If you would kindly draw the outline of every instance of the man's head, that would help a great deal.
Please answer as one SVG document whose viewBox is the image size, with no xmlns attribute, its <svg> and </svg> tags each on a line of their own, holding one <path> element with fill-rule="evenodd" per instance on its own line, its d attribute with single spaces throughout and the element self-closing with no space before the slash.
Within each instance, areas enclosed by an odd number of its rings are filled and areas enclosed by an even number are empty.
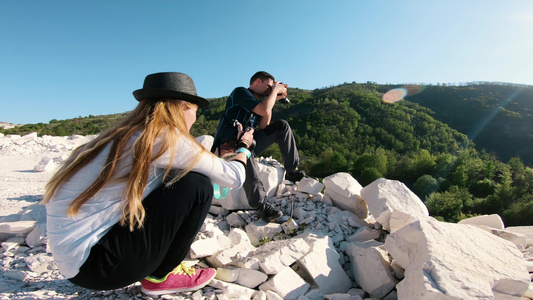
<svg viewBox="0 0 533 300">
<path fill-rule="evenodd" d="M 274 84 L 275 80 L 274 76 L 264 71 L 259 71 L 252 76 L 250 80 L 250 87 L 249 87 L 252 91 L 260 96 L 265 97 L 269 95 L 271 93 L 273 84 Z"/>
</svg>

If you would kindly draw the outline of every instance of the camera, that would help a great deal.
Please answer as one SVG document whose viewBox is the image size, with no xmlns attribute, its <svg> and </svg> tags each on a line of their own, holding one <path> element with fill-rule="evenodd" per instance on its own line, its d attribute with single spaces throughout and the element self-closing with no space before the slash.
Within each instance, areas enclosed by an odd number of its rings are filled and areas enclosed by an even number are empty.
<svg viewBox="0 0 533 300">
<path fill-rule="evenodd" d="M 244 133 L 249 131 L 253 128 L 249 126 L 247 126 L 243 128 L 242 135 L 236 138 L 237 142 L 239 141 Z M 239 124 L 241 124 L 238 120 L 234 119 L 233 118 L 231 126 L 235 129 L 237 129 Z M 256 143 L 255 139 L 252 139 L 251 145 L 247 146 L 249 150 L 253 150 L 255 148 L 256 144 Z M 237 146 L 239 145 L 238 143 Z"/>
<path fill-rule="evenodd" d="M 287 104 L 291 102 L 290 101 L 287 97 L 284 98 L 279 100 L 279 102 L 283 104 Z"/>
<path fill-rule="evenodd" d="M 279 102 L 283 104 L 287 104 L 291 102 L 290 101 L 287 97 L 284 98 L 279 100 Z M 278 96 L 281 96 L 281 94 L 278 94 Z M 280 83 L 283 84 L 283 82 Z"/>
</svg>

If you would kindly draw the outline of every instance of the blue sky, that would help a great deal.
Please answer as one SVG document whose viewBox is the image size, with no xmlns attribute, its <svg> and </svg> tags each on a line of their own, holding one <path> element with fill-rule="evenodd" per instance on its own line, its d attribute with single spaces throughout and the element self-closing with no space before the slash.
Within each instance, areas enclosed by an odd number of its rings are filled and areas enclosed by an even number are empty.
<svg viewBox="0 0 533 300">
<path fill-rule="evenodd" d="M 131 93 L 141 87 L 146 74 L 165 71 L 184 72 L 192 77 L 200 96 L 211 98 L 227 96 L 235 86 L 246 86 L 252 74 L 259 70 L 267 71 L 292 87 L 314 89 L 350 82 L 405 83 L 456 83 L 478 81 L 498 81 L 533 85 L 533 0 L 439 0 L 325 1 L 311 0 L 277 1 L 211 0 L 185 1 L 93 0 L 89 1 L 55 0 L 44 1 L 0 0 L 0 121 L 23 124 L 130 111 L 137 103 Z"/>
</svg>

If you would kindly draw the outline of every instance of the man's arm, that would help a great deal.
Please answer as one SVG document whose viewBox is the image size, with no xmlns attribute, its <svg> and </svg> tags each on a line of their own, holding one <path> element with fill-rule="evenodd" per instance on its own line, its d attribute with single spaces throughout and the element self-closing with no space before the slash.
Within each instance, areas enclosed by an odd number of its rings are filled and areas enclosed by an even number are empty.
<svg viewBox="0 0 533 300">
<path fill-rule="evenodd" d="M 253 112 L 261 116 L 261 119 L 258 125 L 262 130 L 270 124 L 272 117 L 272 110 L 277 100 L 282 99 L 286 97 L 286 86 L 280 82 L 276 82 L 272 88 L 272 91 L 269 96 L 256 106 L 253 110 Z"/>
</svg>

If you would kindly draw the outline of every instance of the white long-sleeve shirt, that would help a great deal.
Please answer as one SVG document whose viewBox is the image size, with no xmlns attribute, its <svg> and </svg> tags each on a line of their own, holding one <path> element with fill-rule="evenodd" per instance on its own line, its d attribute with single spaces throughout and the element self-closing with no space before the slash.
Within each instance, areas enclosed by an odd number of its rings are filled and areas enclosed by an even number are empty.
<svg viewBox="0 0 533 300">
<path fill-rule="evenodd" d="M 60 186 L 51 200 L 46 206 L 47 214 L 47 233 L 49 241 L 49 245 L 55 261 L 61 273 L 67 278 L 71 278 L 77 275 L 82 264 L 86 261 L 91 249 L 108 230 L 119 221 L 123 213 L 121 205 L 125 185 L 124 181 L 111 180 L 94 196 L 81 206 L 77 214 L 67 218 L 67 210 L 72 201 L 90 186 L 95 180 L 103 168 L 111 146 L 107 145 L 93 161 L 84 167 L 69 180 Z M 241 163 L 234 161 L 226 161 L 208 153 L 203 153 L 198 163 L 192 171 L 208 176 L 212 182 L 224 187 L 237 188 L 241 187 L 245 179 L 245 168 Z M 163 174 L 168 165 L 177 170 L 187 168 L 193 158 L 199 151 L 198 145 L 182 137 L 177 143 L 172 162 L 169 151 L 154 161 L 150 170 L 147 184 L 143 195 L 143 199 L 154 190 L 163 184 Z M 128 174 L 133 160 L 133 151 L 127 151 L 116 169 L 113 178 L 120 178 Z M 161 148 L 161 139 L 157 139 L 154 148 L 154 155 Z M 127 144 L 129 149 L 140 133 L 136 133 Z"/>
</svg>

